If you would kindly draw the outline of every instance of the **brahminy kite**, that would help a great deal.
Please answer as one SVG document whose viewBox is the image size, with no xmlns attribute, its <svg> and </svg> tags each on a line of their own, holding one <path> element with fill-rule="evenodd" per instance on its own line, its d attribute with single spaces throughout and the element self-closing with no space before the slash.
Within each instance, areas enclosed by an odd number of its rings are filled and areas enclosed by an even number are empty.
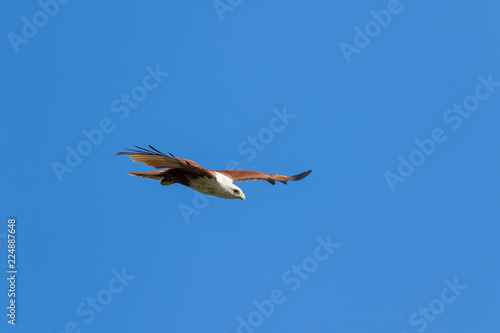
<svg viewBox="0 0 500 333">
<path fill-rule="evenodd" d="M 186 159 L 177 158 L 171 154 L 167 156 L 151 146 L 151 150 L 136 146 L 137 149 L 126 149 L 130 152 L 119 152 L 114 155 L 128 155 L 135 162 L 141 162 L 154 168 L 163 170 L 147 172 L 131 172 L 130 175 L 146 178 L 161 180 L 161 185 L 171 185 L 177 183 L 181 184 L 201 193 L 227 199 L 238 199 L 245 200 L 245 195 L 239 187 L 232 183 L 236 181 L 248 181 L 263 180 L 267 181 L 273 185 L 278 181 L 286 185 L 289 180 L 295 181 L 302 180 L 311 173 L 311 170 L 299 174 L 294 176 L 286 176 L 241 170 L 209 170 L 194 162 Z"/>
</svg>

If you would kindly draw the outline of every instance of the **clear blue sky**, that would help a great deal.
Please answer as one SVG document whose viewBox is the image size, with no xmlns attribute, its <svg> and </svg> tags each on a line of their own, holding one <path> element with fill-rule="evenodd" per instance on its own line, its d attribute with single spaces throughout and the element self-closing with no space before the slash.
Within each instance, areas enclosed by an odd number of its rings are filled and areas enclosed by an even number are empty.
<svg viewBox="0 0 500 333">
<path fill-rule="evenodd" d="M 1 132 L 2 144 L 0 255 L 1 276 L 7 277 L 7 219 L 17 219 L 16 328 L 7 323 L 8 281 L 0 282 L 1 332 L 221 332 L 331 332 L 348 333 L 371 332 L 500 332 L 499 250 L 500 192 L 499 124 L 500 120 L 500 4 L 496 2 L 396 0 L 340 2 L 314 1 L 150 1 L 145 3 L 35 0 L 1 3 Z M 115 153 L 134 146 L 152 146 L 212 169 L 232 167 L 290 175 L 313 169 L 306 180 L 273 186 L 265 182 L 238 183 L 246 195 L 246 201 L 208 198 L 180 185 L 164 187 L 159 182 L 127 176 L 126 172 L 152 170 Z"/>
</svg>

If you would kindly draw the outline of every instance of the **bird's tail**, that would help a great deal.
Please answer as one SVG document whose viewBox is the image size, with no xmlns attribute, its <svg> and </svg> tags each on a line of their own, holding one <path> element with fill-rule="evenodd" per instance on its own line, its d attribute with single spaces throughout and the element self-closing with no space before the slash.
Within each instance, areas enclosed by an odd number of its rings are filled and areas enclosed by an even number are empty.
<svg viewBox="0 0 500 333">
<path fill-rule="evenodd" d="M 163 170 L 159 170 L 161 171 L 142 172 L 133 172 L 127 173 L 130 175 L 145 178 L 153 179 L 158 180 L 162 180 L 165 176 L 161 174 L 165 171 Z"/>
</svg>

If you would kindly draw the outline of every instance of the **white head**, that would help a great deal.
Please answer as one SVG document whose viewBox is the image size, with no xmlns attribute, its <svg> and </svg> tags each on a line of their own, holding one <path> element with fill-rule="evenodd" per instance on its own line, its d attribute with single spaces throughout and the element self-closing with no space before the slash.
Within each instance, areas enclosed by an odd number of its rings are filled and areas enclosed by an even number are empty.
<svg viewBox="0 0 500 333">
<path fill-rule="evenodd" d="M 232 193 L 233 196 L 232 199 L 240 199 L 244 201 L 245 200 L 245 196 L 242 190 L 237 186 L 233 184 L 231 185 L 233 185 L 231 189 L 230 189 Z"/>
<path fill-rule="evenodd" d="M 217 180 L 220 184 L 222 187 L 224 193 L 220 196 L 227 199 L 240 199 L 244 201 L 245 200 L 245 196 L 242 190 L 232 182 L 232 180 L 228 177 L 219 173 L 217 176 Z"/>
</svg>

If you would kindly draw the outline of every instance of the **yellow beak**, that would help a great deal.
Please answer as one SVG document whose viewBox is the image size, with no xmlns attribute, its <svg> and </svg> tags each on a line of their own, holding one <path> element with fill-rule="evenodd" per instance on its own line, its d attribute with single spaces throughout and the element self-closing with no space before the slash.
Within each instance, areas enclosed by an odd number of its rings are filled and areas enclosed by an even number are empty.
<svg viewBox="0 0 500 333">
<path fill-rule="evenodd" d="M 243 201 L 245 201 L 245 195 L 242 193 L 241 192 L 240 199 Z"/>
</svg>

